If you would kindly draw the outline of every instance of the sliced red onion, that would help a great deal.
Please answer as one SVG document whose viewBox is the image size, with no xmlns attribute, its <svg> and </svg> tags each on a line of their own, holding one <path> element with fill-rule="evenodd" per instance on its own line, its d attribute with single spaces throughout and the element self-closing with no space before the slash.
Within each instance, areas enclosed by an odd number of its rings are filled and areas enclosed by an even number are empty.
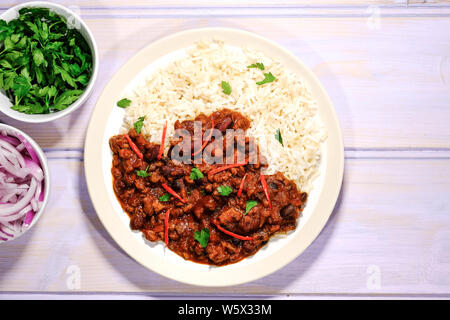
<svg viewBox="0 0 450 320">
<path fill-rule="evenodd" d="M 6 195 L 1 198 L 1 201 L 4 203 L 9 203 L 7 202 L 13 203 L 17 202 L 17 197 L 15 193 L 16 192 L 12 192 L 12 193 Z"/>
<path fill-rule="evenodd" d="M 9 143 L 5 141 L 1 140 L 0 141 L 0 147 L 7 150 L 8 151 L 15 156 L 17 161 L 19 162 L 21 167 L 25 167 L 25 161 L 23 156 L 20 152 L 19 153 L 15 147 L 14 147 Z"/>
<path fill-rule="evenodd" d="M 44 174 L 40 166 L 35 161 L 27 159 L 25 159 L 25 163 L 26 167 L 28 170 L 29 174 L 33 175 L 37 180 L 38 181 L 42 181 L 44 178 Z"/>
<path fill-rule="evenodd" d="M 13 214 L 16 213 L 24 208 L 30 202 L 33 197 L 37 187 L 37 184 L 36 179 L 32 179 L 31 182 L 30 187 L 27 192 L 25 196 L 16 203 L 11 205 L 0 205 L 0 218 L 8 216 Z"/>
<path fill-rule="evenodd" d="M 43 205 L 45 184 L 43 171 L 38 157 L 31 145 L 22 135 L 16 134 L 9 134 L 5 131 L 0 131 L 0 242 L 12 239 L 25 231 L 31 224 L 36 214 Z"/>
<path fill-rule="evenodd" d="M 0 232 L 1 232 L 5 235 L 11 237 L 13 237 L 13 234 L 7 232 L 3 229 L 1 225 L 0 226 Z"/>
<path fill-rule="evenodd" d="M 10 136 L 7 135 L 7 136 L 0 135 L 0 140 L 1 140 L 5 141 L 9 143 L 13 146 L 17 148 L 21 143 L 17 138 Z"/>
<path fill-rule="evenodd" d="M 31 158 L 35 163 L 40 163 L 39 159 L 36 153 L 29 142 L 21 135 L 17 133 L 17 138 L 22 142 Z"/>
<path fill-rule="evenodd" d="M 18 177 L 23 179 L 28 173 L 20 168 L 13 166 L 6 158 L 0 150 L 0 167 L 4 169 L 6 171 L 14 176 Z"/>
<path fill-rule="evenodd" d="M 35 214 L 35 211 L 31 210 L 26 213 L 23 223 L 23 228 L 28 228 L 30 226 Z"/>
<path fill-rule="evenodd" d="M 25 148 L 24 144 L 22 143 L 20 143 L 16 148 L 17 151 L 22 152 Z"/>
<path fill-rule="evenodd" d="M 43 184 L 40 180 L 38 183 L 34 197 L 34 200 L 39 204 L 40 201 L 43 201 L 43 193 L 42 186 Z M 41 198 L 42 195 L 42 200 Z"/>
</svg>

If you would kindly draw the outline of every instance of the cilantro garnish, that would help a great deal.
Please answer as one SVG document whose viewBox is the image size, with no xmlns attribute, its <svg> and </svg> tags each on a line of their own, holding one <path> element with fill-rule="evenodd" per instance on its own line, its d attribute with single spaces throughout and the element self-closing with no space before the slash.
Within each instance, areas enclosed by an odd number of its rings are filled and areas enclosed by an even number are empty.
<svg viewBox="0 0 450 320">
<path fill-rule="evenodd" d="M 198 241 L 204 249 L 206 247 L 209 241 L 210 233 L 209 229 L 208 228 L 204 228 L 199 232 L 200 231 L 195 231 L 194 235 L 194 239 Z"/>
<path fill-rule="evenodd" d="M 265 70 L 264 64 L 262 63 L 256 63 L 252 64 L 246 67 L 249 68 L 257 68 L 261 70 Z"/>
<path fill-rule="evenodd" d="M 223 196 L 227 196 L 233 192 L 233 190 L 230 186 L 222 185 L 217 188 L 218 192 Z"/>
<path fill-rule="evenodd" d="M 11 109 L 28 114 L 47 114 L 65 109 L 79 98 L 84 91 L 91 77 L 93 64 L 91 51 L 85 39 L 76 28 L 68 28 L 66 18 L 65 18 L 46 8 L 38 8 L 32 7 L 19 9 L 19 17 L 8 22 L 0 19 L 0 89 L 2 89 L 13 104 Z"/>
<path fill-rule="evenodd" d="M 126 107 L 130 106 L 132 101 L 126 98 L 124 98 L 122 99 L 117 102 L 117 106 L 122 108 L 126 108 Z"/>
<path fill-rule="evenodd" d="M 159 198 L 159 201 L 164 202 L 166 202 L 170 200 L 171 199 L 171 195 L 167 193 L 165 194 Z"/>
<path fill-rule="evenodd" d="M 282 146 L 284 146 L 283 141 L 281 134 L 281 133 L 280 129 L 277 129 L 275 136 L 275 137 L 279 142 Z"/>
<path fill-rule="evenodd" d="M 134 123 L 134 127 L 137 133 L 140 134 L 142 129 L 143 124 L 146 117 L 147 116 L 141 116 L 143 117 L 139 117 L 137 121 Z"/>
<path fill-rule="evenodd" d="M 223 93 L 229 95 L 230 95 L 232 91 L 231 87 L 229 83 L 225 81 L 222 81 L 221 84 L 222 90 L 223 88 Z"/>
<path fill-rule="evenodd" d="M 190 178 L 191 180 L 195 180 L 200 179 L 204 177 L 203 173 L 198 169 L 199 168 L 194 167 L 191 169 Z"/>
<path fill-rule="evenodd" d="M 261 85 L 272 82 L 276 80 L 276 78 L 273 74 L 269 72 L 270 73 L 264 73 L 265 78 L 264 79 L 264 80 L 257 82 L 256 83 L 256 84 Z"/>
<path fill-rule="evenodd" d="M 250 200 L 246 202 L 246 208 L 245 215 L 248 214 L 249 211 L 258 204 L 258 202 L 253 200 Z"/>
<path fill-rule="evenodd" d="M 141 177 L 145 178 L 150 176 L 152 175 L 147 172 L 149 167 L 148 165 L 145 170 L 136 170 L 136 174 Z"/>
</svg>

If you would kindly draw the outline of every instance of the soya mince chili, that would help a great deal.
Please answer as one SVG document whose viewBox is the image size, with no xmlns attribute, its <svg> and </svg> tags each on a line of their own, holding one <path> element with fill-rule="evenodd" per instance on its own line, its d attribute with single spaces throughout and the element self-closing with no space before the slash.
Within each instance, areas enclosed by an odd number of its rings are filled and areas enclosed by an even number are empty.
<svg viewBox="0 0 450 320">
<path fill-rule="evenodd" d="M 127 136 L 133 141 L 131 146 L 126 135 L 115 135 L 110 140 L 110 146 L 113 153 L 112 175 L 114 191 L 123 208 L 129 215 L 131 229 L 141 231 L 148 241 L 165 241 L 170 249 L 185 259 L 201 263 L 220 266 L 237 262 L 256 253 L 275 233 L 283 233 L 295 229 L 297 220 L 307 199 L 307 194 L 299 191 L 295 183 L 289 180 L 280 172 L 270 175 L 262 175 L 262 169 L 268 166 L 263 158 L 258 157 L 254 164 L 248 161 L 249 137 L 245 137 L 246 162 L 220 171 L 226 164 L 187 164 L 172 160 L 167 155 L 157 160 L 161 145 L 147 141 L 142 134 L 137 134 L 136 129 L 131 129 Z M 187 130 L 194 136 L 194 121 L 201 121 L 204 140 L 198 144 L 204 148 L 205 139 L 209 144 L 214 142 L 209 130 L 213 127 L 225 134 L 227 129 L 238 129 L 247 130 L 250 125 L 249 120 L 239 113 L 224 108 L 209 115 L 200 115 L 195 120 L 176 121 L 173 128 Z M 195 238 L 194 234 L 206 228 L 210 233 L 205 247 Z M 170 142 L 169 155 L 177 144 L 182 143 L 182 139 Z M 233 191 L 224 196 L 218 190 L 230 190 L 222 186 L 231 187 Z M 200 154 L 193 147 L 198 145 L 191 142 L 191 155 Z M 222 144 L 218 144 L 225 154 L 226 134 Z M 252 203 L 250 211 L 246 212 L 247 201 Z M 148 173 L 142 176 L 136 174 L 140 169 Z M 144 156 L 140 158 L 139 152 Z"/>
</svg>

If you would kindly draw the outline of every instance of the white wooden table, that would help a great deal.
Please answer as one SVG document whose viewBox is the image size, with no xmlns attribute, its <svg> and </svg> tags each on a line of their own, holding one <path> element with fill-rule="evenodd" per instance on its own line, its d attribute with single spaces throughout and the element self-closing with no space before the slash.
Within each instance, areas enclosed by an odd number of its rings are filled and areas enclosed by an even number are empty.
<svg viewBox="0 0 450 320">
<path fill-rule="evenodd" d="M 52 176 L 51 198 L 45 213 L 33 229 L 19 240 L 0 246 L 0 299 L 28 297 L 58 298 L 71 296 L 93 298 L 244 297 L 291 298 L 314 297 L 450 297 L 450 1 L 367 1 L 333 0 L 273 1 L 171 1 L 65 0 L 60 2 L 79 12 L 92 30 L 100 51 L 100 72 L 94 93 L 84 106 L 66 118 L 48 124 L 36 125 L 23 124 L 0 115 L 0 121 L 20 128 L 36 139 L 46 152 Z M 343 129 L 346 161 L 344 183 L 339 201 L 327 225 L 315 242 L 297 259 L 276 273 L 254 282 L 239 286 L 223 288 L 194 287 L 168 280 L 142 267 L 120 250 L 104 229 L 96 215 L 87 192 L 83 167 L 83 143 L 90 114 L 102 89 L 120 66 L 147 44 L 159 38 L 181 30 L 207 26 L 223 26 L 249 30 L 275 41 L 289 49 L 308 65 L 320 79 L 334 103 Z M 0 0 L 0 12 L 21 1 Z M 73 281 L 75 273 L 80 275 L 80 282 Z"/>
</svg>

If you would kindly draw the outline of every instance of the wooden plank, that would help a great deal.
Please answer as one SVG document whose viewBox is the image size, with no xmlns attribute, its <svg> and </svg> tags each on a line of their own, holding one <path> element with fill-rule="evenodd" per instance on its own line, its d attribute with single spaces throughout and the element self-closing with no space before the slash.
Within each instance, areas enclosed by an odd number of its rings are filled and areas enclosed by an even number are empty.
<svg viewBox="0 0 450 320">
<path fill-rule="evenodd" d="M 169 34 L 186 29 L 213 26 L 233 27 L 251 31 L 271 39 L 292 51 L 314 71 L 324 85 L 335 105 L 343 130 L 346 147 L 355 148 L 403 147 L 418 148 L 427 147 L 450 148 L 450 130 L 447 122 L 450 117 L 448 102 L 450 98 L 450 39 L 447 32 L 450 28 L 450 18 L 380 18 L 379 27 L 368 27 L 368 20 L 364 18 L 213 18 L 192 19 L 188 18 L 157 19 L 153 18 L 129 18 L 121 16 L 114 19 L 102 18 L 86 19 L 98 42 L 101 63 L 98 81 L 94 92 L 86 104 L 77 111 L 63 119 L 47 124 L 30 125 L 17 122 L 0 115 L 0 121 L 19 127 L 29 133 L 45 148 L 82 148 L 90 114 L 102 89 L 118 68 L 148 43 Z"/>
<path fill-rule="evenodd" d="M 202 0 L 189 1 L 177 0 L 158 1 L 136 0 L 130 0 L 125 2 L 118 0 L 111 0 L 106 4 L 101 0 L 60 0 L 57 2 L 74 10 L 80 9 L 111 10 L 127 10 L 134 7 L 138 7 L 144 9 L 158 9 L 167 8 L 176 9 L 189 8 L 193 9 L 204 8 L 248 8 L 246 7 L 259 8 L 267 7 L 274 8 L 297 7 L 312 8 L 316 7 L 327 8 L 350 8 L 376 6 L 385 8 L 406 7 L 435 7 L 444 6 L 450 4 L 450 0 L 285 0 L 281 1 L 273 0 L 248 1 L 232 0 L 223 1 L 219 0 L 208 1 Z M 16 0 L 4 0 L 0 6 L 1 9 L 6 9 L 18 3 Z"/>
<path fill-rule="evenodd" d="M 53 182 L 51 197 L 47 210 L 33 230 L 16 241 L 2 245 L 0 252 L 0 292 L 20 291 L 33 292 L 93 292 L 165 294 L 271 295 L 363 295 L 450 295 L 450 223 L 448 191 L 450 187 L 450 158 L 402 159 L 365 158 L 361 152 L 347 158 L 343 189 L 337 206 L 330 220 L 316 241 L 299 257 L 281 270 L 260 280 L 240 286 L 220 289 L 192 287 L 168 280 L 142 267 L 120 250 L 107 233 L 96 216 L 88 195 L 83 174 L 83 162 L 74 155 L 72 160 L 61 159 L 58 154 L 48 153 Z M 70 290 L 70 277 L 75 267 L 79 269 L 81 277 L 80 289 Z M 374 280 L 379 274 L 379 282 Z"/>
<path fill-rule="evenodd" d="M 257 2 L 248 1 L 232 0 L 223 1 L 217 0 L 208 1 L 202 0 L 189 1 L 177 0 L 160 1 L 134 0 L 126 1 L 126 6 L 124 1 L 116 0 L 109 0 L 106 6 L 103 0 L 60 0 L 59 3 L 68 6 L 93 7 L 130 7 L 135 6 L 156 8 L 161 7 L 218 7 L 241 6 L 252 6 L 256 7 L 261 6 L 272 6 L 313 5 L 330 5 L 334 6 L 339 5 L 367 5 L 376 4 L 381 5 L 398 4 L 402 4 L 406 5 L 407 0 L 333 0 L 284 0 L 280 1 L 274 0 L 261 0 Z M 6 0 L 2 2 L 2 7 L 10 7 L 18 3 L 16 0 Z M 442 3 L 447 3 L 448 0 L 442 1 L 434 1 L 433 4 L 437 2 Z"/>
</svg>

